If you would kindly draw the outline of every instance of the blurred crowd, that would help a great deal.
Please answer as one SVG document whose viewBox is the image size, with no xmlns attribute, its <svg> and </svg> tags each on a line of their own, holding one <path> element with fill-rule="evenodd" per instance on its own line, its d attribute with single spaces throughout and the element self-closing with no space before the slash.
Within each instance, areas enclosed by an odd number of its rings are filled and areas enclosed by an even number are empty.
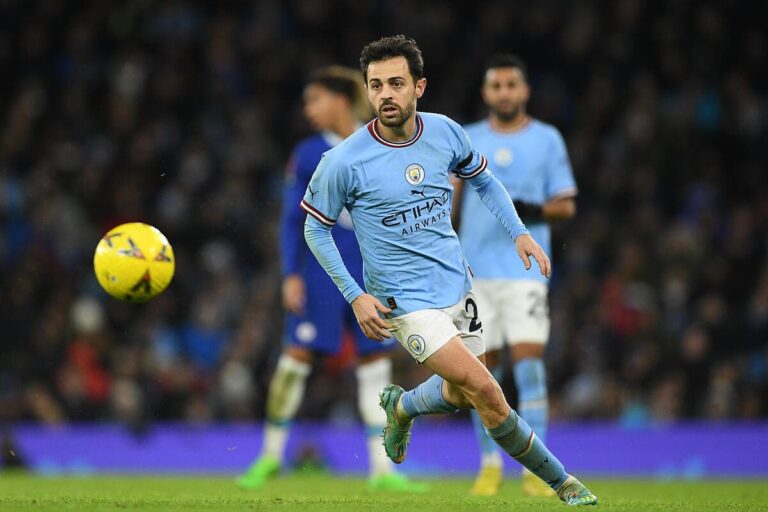
<svg viewBox="0 0 768 512">
<path fill-rule="evenodd" d="M 310 130 L 301 115 L 301 88 L 310 71 L 329 62 L 355 66 L 363 44 L 380 36 L 401 32 L 416 38 L 424 51 L 429 87 L 419 108 L 470 122 L 485 116 L 478 92 L 483 61 L 496 50 L 514 51 L 528 61 L 533 95 L 529 110 L 535 116 L 562 129 L 580 189 L 577 219 L 555 229 L 551 311 L 554 329 L 547 355 L 553 419 L 618 419 L 630 424 L 691 418 L 740 419 L 768 417 L 768 43 L 758 3 L 679 0 L 460 2 L 378 0 L 202 2 L 136 0 L 79 2 L 0 0 L 0 355 L 0 422 L 115 419 L 139 428 L 156 420 L 246 420 L 263 418 L 265 387 L 280 348 L 282 324 L 277 227 L 284 165 L 293 144 Z M 138 220 L 158 226 L 172 242 L 178 262 L 175 280 L 163 295 L 143 306 L 120 303 L 101 292 L 92 271 L 92 254 L 101 235 L 116 224 Z M 318 365 L 299 417 L 354 419 L 353 352 Z M 396 363 L 398 383 L 412 385 L 423 379 L 425 373 L 401 350 Z"/>
</svg>

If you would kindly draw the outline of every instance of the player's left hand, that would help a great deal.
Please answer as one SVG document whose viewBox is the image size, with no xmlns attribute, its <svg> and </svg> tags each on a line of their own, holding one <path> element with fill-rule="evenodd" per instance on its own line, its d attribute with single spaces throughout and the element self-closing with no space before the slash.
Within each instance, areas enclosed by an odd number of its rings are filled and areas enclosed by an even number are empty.
<svg viewBox="0 0 768 512">
<path fill-rule="evenodd" d="M 551 276 L 551 264 L 549 258 L 543 250 L 534 240 L 530 235 L 526 234 L 516 237 L 515 242 L 518 254 L 526 269 L 530 271 L 531 265 L 530 259 L 531 255 L 536 261 L 542 274 L 548 278 Z"/>
</svg>

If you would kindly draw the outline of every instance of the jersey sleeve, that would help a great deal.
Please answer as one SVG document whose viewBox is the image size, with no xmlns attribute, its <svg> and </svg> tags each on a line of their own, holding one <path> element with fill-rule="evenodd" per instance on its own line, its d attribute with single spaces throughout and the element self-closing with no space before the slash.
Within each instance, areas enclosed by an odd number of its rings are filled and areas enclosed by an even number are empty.
<svg viewBox="0 0 768 512">
<path fill-rule="evenodd" d="M 321 159 L 307 187 L 300 205 L 307 213 L 323 224 L 329 227 L 334 226 L 342 210 L 347 203 L 349 188 L 349 174 L 347 166 L 337 164 L 333 157 L 325 153 Z"/>
<path fill-rule="evenodd" d="M 471 179 L 482 173 L 487 167 L 488 163 L 486 158 L 472 147 L 470 138 L 464 129 L 455 122 L 448 120 L 448 124 L 453 136 L 452 145 L 454 152 L 454 157 L 451 168 L 456 177 L 463 179 Z"/>
<path fill-rule="evenodd" d="M 313 216 L 308 215 L 304 227 L 304 235 L 308 246 L 320 264 L 337 286 L 344 297 L 350 304 L 358 297 L 364 293 L 362 289 L 348 271 L 344 263 L 328 226 Z"/>
<path fill-rule="evenodd" d="M 562 136 L 556 129 L 553 129 L 554 133 L 552 148 L 549 154 L 546 171 L 546 194 L 548 200 L 559 197 L 571 197 L 576 195 L 578 191 L 568 155 L 566 146 Z"/>
<path fill-rule="evenodd" d="M 303 234 L 305 212 L 295 207 L 302 199 L 311 175 L 311 171 L 306 169 L 307 164 L 302 156 L 301 148 L 295 148 L 286 166 L 283 193 L 283 203 L 280 221 L 280 230 L 281 260 L 283 275 L 285 276 L 298 273 L 302 265 L 304 239 Z"/>
<path fill-rule="evenodd" d="M 507 190 L 495 177 L 489 169 L 479 173 L 473 177 L 469 183 L 471 184 L 483 203 L 494 215 L 499 220 L 513 240 L 524 234 L 529 234 L 528 230 L 522 222 L 516 210 L 513 202 Z"/>
</svg>

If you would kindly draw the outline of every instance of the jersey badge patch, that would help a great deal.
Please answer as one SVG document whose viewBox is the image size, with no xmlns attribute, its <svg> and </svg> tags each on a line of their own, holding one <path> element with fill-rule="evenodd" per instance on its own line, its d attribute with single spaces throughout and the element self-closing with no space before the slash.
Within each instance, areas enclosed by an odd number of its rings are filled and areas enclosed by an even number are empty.
<svg viewBox="0 0 768 512">
<path fill-rule="evenodd" d="M 426 349 L 425 340 L 419 335 L 415 334 L 408 337 L 407 342 L 407 346 L 411 353 L 417 356 L 422 355 Z"/>
<path fill-rule="evenodd" d="M 412 185 L 417 185 L 421 184 L 424 180 L 425 176 L 425 172 L 423 168 L 418 164 L 411 164 L 406 168 L 405 173 L 405 178 L 408 183 Z"/>
</svg>

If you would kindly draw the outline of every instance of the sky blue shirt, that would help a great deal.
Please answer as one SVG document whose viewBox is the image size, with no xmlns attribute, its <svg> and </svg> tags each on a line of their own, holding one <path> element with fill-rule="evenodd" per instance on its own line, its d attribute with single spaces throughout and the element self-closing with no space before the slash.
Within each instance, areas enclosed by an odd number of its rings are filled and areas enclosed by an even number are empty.
<svg viewBox="0 0 768 512">
<path fill-rule="evenodd" d="M 453 188 L 449 180 L 450 173 L 469 181 L 496 215 L 506 228 L 505 237 L 515 237 L 527 232 L 518 217 L 505 190 L 487 169 L 487 159 L 473 149 L 465 132 L 457 123 L 440 114 L 420 113 L 416 115 L 416 130 L 409 140 L 398 143 L 386 141 L 378 133 L 375 120 L 357 131 L 341 143 L 324 154 L 308 186 L 301 206 L 308 214 L 304 232 L 309 246 L 350 303 L 362 292 L 343 266 L 331 240 L 315 228 L 322 226 L 328 229 L 334 225 L 343 208 L 349 210 L 364 261 L 364 279 L 367 292 L 392 309 L 395 316 L 418 310 L 448 307 L 457 303 L 471 288 L 470 274 L 456 234 L 452 228 L 450 216 Z"/>
<path fill-rule="evenodd" d="M 531 118 L 527 125 L 512 133 L 501 133 L 493 130 L 488 120 L 478 122 L 465 127 L 474 147 L 487 157 L 496 177 L 506 188 L 513 199 L 541 205 L 554 198 L 576 196 L 577 190 L 565 144 L 561 135 L 555 127 Z M 516 254 L 515 246 L 499 223 L 481 202 L 475 194 L 464 194 L 462 199 L 461 222 L 459 233 L 464 252 L 476 277 L 491 279 L 524 279 L 548 282 L 547 278 L 533 268 L 527 271 Z M 545 222 L 527 225 L 531 235 L 551 257 L 550 226 Z"/>
</svg>

